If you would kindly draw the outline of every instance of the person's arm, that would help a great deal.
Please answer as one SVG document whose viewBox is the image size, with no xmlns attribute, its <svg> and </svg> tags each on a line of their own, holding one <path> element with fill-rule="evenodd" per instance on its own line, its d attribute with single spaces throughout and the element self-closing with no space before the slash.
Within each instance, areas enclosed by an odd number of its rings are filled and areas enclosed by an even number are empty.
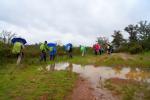
<svg viewBox="0 0 150 100">
<path fill-rule="evenodd" d="M 49 51 L 49 48 L 46 44 L 46 50 Z"/>
</svg>

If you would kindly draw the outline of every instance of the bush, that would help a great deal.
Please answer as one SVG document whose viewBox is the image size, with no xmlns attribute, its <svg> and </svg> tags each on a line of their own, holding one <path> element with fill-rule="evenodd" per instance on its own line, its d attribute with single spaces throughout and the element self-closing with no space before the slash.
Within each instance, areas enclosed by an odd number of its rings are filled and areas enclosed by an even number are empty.
<svg viewBox="0 0 150 100">
<path fill-rule="evenodd" d="M 128 52 L 129 51 L 129 47 L 128 44 L 122 44 L 122 46 L 121 47 L 114 50 L 114 52 L 118 53 L 119 52 Z"/>
<path fill-rule="evenodd" d="M 130 46 L 129 51 L 131 54 L 136 54 L 142 52 L 143 50 L 142 46 L 138 44 L 132 44 L 134 45 Z"/>
<path fill-rule="evenodd" d="M 10 45 L 5 44 L 2 42 L 0 42 L 0 65 L 6 65 L 9 61 L 10 63 L 10 59 L 14 57 L 11 53 L 12 46 Z"/>
</svg>

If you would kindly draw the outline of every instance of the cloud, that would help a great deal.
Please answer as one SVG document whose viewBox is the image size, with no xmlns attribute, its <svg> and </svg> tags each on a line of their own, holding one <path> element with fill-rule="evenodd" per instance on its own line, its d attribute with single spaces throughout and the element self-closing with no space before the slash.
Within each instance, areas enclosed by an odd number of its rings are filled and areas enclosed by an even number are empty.
<svg viewBox="0 0 150 100">
<path fill-rule="evenodd" d="M 95 41 L 97 36 L 105 36 L 111 40 L 111 35 L 114 30 L 123 30 L 123 28 L 129 24 L 137 22 L 141 20 L 150 20 L 150 15 L 148 10 L 150 7 L 150 1 L 146 0 L 109 0 L 53 0 L 11 0 L 13 1 L 7 0 L 1 0 L 0 3 L 0 30 L 6 29 L 15 32 L 19 35 L 26 38 L 30 43 L 44 42 L 42 41 L 46 40 L 51 42 L 59 40 L 63 43 L 72 42 L 76 45 L 84 44 L 88 45 L 92 45 Z M 127 34 L 124 33 L 124 36 L 127 37 Z"/>
</svg>

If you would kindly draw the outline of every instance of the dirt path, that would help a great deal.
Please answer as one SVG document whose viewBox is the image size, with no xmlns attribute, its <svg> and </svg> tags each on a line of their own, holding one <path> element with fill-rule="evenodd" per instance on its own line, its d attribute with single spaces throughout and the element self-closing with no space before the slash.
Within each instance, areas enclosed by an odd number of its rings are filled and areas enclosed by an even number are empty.
<svg viewBox="0 0 150 100">
<path fill-rule="evenodd" d="M 118 56 L 125 60 L 132 59 L 134 59 L 133 55 L 130 55 L 126 53 L 113 53 L 112 56 Z"/>
<path fill-rule="evenodd" d="M 105 89 L 98 88 L 96 89 L 92 88 L 91 83 L 86 80 L 82 78 L 79 78 L 77 82 L 76 81 L 75 89 L 74 87 L 73 92 L 64 100 L 119 100 L 119 98 L 115 95 L 114 95 L 109 91 L 108 91 Z"/>
</svg>

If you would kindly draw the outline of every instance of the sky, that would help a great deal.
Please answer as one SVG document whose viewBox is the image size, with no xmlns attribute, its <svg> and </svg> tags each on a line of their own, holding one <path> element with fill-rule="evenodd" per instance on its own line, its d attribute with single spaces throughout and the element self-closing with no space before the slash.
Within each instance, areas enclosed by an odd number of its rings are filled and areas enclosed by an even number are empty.
<svg viewBox="0 0 150 100">
<path fill-rule="evenodd" d="M 56 42 L 56 41 L 60 43 L 65 44 L 69 42 L 73 43 L 75 45 L 81 45 L 79 44 L 90 46 L 95 42 L 97 37 L 107 37 L 111 42 L 112 38 L 111 36 L 114 30 L 121 30 L 125 38 L 127 38 L 128 34 L 122 30 L 129 24 L 135 24 L 141 20 L 145 20 L 150 21 L 150 0 L 0 0 L 0 31 L 5 30 L 10 31 L 17 34 L 17 36 L 25 38 L 29 44 L 43 42 L 46 40 L 49 42 Z"/>
</svg>

